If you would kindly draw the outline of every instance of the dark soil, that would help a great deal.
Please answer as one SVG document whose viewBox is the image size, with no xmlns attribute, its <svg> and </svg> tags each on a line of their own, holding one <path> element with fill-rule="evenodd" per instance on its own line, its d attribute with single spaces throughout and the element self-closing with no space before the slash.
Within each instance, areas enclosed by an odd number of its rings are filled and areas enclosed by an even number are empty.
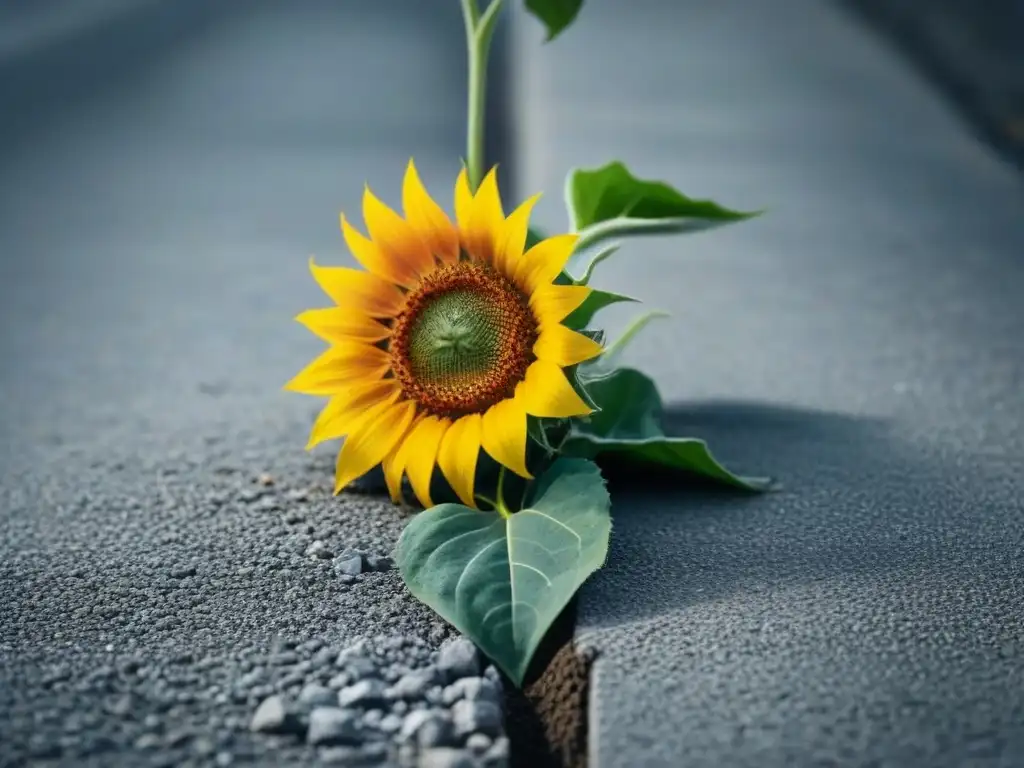
<svg viewBox="0 0 1024 768">
<path fill-rule="evenodd" d="M 524 688 L 519 691 L 509 679 L 505 681 L 506 730 L 511 742 L 511 768 L 585 768 L 587 764 L 587 715 L 589 674 L 594 655 L 592 651 L 577 649 L 573 641 L 573 631 L 575 624 L 575 601 L 573 601 L 553 625 L 535 658 Z"/>
</svg>

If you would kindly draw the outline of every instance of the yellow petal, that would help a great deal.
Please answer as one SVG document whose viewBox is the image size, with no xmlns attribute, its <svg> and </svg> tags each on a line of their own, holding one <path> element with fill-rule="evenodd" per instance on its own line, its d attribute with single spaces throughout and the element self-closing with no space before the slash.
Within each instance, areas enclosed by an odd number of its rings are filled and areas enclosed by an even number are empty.
<svg viewBox="0 0 1024 768">
<path fill-rule="evenodd" d="M 407 432 L 415 414 L 416 404 L 411 401 L 404 401 L 393 405 L 383 404 L 373 410 L 346 439 L 338 456 L 335 489 L 336 494 L 352 481 L 382 462 L 386 455 L 391 452 Z"/>
<path fill-rule="evenodd" d="M 482 421 L 481 444 L 485 451 L 498 462 L 524 478 L 532 478 L 525 464 L 527 435 L 527 416 L 521 401 L 514 397 L 502 401 L 492 406 L 483 416 Z"/>
<path fill-rule="evenodd" d="M 492 169 L 485 177 L 467 210 L 464 218 L 459 218 L 460 237 L 463 248 L 477 261 L 493 261 L 498 240 L 501 236 L 505 220 L 497 184 L 496 169 Z"/>
<path fill-rule="evenodd" d="M 602 345 L 584 335 L 570 329 L 560 324 L 541 325 L 538 339 L 534 345 L 533 351 L 538 359 L 549 361 L 561 367 L 571 366 L 593 358 L 602 353 L 603 349 Z"/>
<path fill-rule="evenodd" d="M 395 285 L 372 273 L 347 267 L 320 267 L 310 258 L 310 268 L 314 278 L 324 292 L 340 306 L 357 310 L 375 317 L 394 317 L 401 309 L 404 303 L 404 296 Z"/>
<path fill-rule="evenodd" d="M 414 228 L 398 214 L 375 197 L 368 187 L 364 190 L 363 205 L 363 213 L 369 235 L 388 260 L 402 265 L 403 274 L 407 274 L 413 281 L 402 284 L 412 287 L 418 284 L 418 279 L 435 269 L 435 261 L 426 245 Z"/>
<path fill-rule="evenodd" d="M 412 160 L 410 160 L 404 179 L 402 193 L 404 214 L 410 225 L 419 232 L 420 236 L 434 255 L 446 263 L 456 263 L 459 258 L 459 244 L 457 231 L 443 209 L 430 197 L 420 178 Z"/>
<path fill-rule="evenodd" d="M 400 395 L 401 389 L 396 379 L 385 379 L 380 381 L 360 382 L 347 385 L 340 394 L 333 396 L 314 423 L 307 446 L 307 451 L 325 441 L 341 437 L 356 429 L 367 412 L 378 404 L 395 402 Z"/>
<path fill-rule="evenodd" d="M 418 426 L 426 416 L 419 414 L 415 418 L 405 436 L 383 461 L 382 466 L 388 491 L 392 501 L 396 503 L 404 502 L 402 491 L 402 480 L 409 455 L 408 449 L 410 441 Z"/>
<path fill-rule="evenodd" d="M 450 426 L 440 443 L 437 462 L 449 483 L 465 505 L 473 508 L 477 507 L 474 496 L 475 473 L 481 442 L 481 414 L 472 414 L 458 419 Z"/>
<path fill-rule="evenodd" d="M 549 361 L 537 360 L 528 369 L 517 395 L 522 398 L 523 406 L 528 414 L 540 417 L 565 418 L 590 414 L 592 410 L 577 394 L 559 366 Z"/>
<path fill-rule="evenodd" d="M 330 342 L 362 341 L 372 344 L 388 337 L 392 331 L 368 315 L 350 308 L 335 307 L 331 308 L 308 310 L 299 314 L 295 319 L 321 338 Z"/>
<path fill-rule="evenodd" d="M 451 424 L 449 420 L 427 415 L 410 432 L 402 446 L 403 460 L 407 476 L 418 499 L 425 508 L 433 506 L 430 490 L 433 471 L 442 439 Z"/>
<path fill-rule="evenodd" d="M 369 272 L 392 284 L 412 287 L 418 284 L 418 276 L 412 265 L 401 259 L 396 259 L 379 247 L 377 243 L 363 235 L 348 222 L 345 216 L 341 214 L 340 223 L 344 239 L 355 259 Z"/>
<path fill-rule="evenodd" d="M 581 306 L 593 290 L 587 286 L 567 285 L 541 285 L 531 294 L 529 304 L 538 323 L 559 323 Z"/>
<path fill-rule="evenodd" d="M 314 395 L 329 395 L 338 393 L 344 386 L 353 381 L 378 379 L 390 368 L 390 359 L 385 352 L 376 347 L 358 341 L 349 341 L 333 345 L 325 351 L 284 386 L 285 390 Z"/>
<path fill-rule="evenodd" d="M 530 216 L 533 208 L 542 195 L 538 194 L 523 202 L 505 221 L 503 227 L 503 232 L 494 255 L 494 265 L 500 272 L 514 276 L 515 268 L 523 254 L 528 230 Z"/>
<path fill-rule="evenodd" d="M 454 205 L 457 225 L 460 230 L 464 229 L 468 223 L 469 215 L 473 199 L 473 195 L 469 188 L 468 173 L 464 167 L 457 178 L 455 189 Z"/>
<path fill-rule="evenodd" d="M 398 462 L 398 448 L 395 448 L 389 455 L 385 457 L 381 463 L 385 479 L 387 489 L 392 502 L 397 504 L 403 502 L 402 487 L 403 468 Z"/>
<path fill-rule="evenodd" d="M 550 237 L 542 241 L 525 253 L 516 266 L 515 279 L 528 296 L 541 285 L 550 285 L 563 269 L 572 253 L 579 236 L 575 233 Z"/>
</svg>

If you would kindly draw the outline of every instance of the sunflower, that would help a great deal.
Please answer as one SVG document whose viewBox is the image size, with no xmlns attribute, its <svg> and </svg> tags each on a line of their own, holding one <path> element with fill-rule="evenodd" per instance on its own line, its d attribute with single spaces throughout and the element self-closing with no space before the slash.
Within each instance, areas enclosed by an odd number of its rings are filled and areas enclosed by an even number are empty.
<svg viewBox="0 0 1024 768">
<path fill-rule="evenodd" d="M 286 385 L 286 390 L 331 397 L 314 424 L 307 449 L 327 440 L 346 437 L 337 459 L 336 493 L 357 477 L 382 464 L 391 498 L 398 502 L 404 474 L 422 505 L 432 507 L 430 489 L 435 464 L 464 504 L 475 507 L 474 478 L 481 448 L 501 465 L 525 478 L 531 477 L 525 463 L 528 417 L 566 418 L 591 413 L 562 370 L 599 355 L 603 348 L 590 338 L 561 324 L 589 296 L 589 287 L 553 284 L 573 250 L 577 235 L 560 235 L 541 241 L 524 252 L 529 216 L 539 195 L 529 199 L 505 218 L 493 169 L 473 195 L 464 169 L 455 184 L 455 224 L 428 194 L 410 160 L 402 188 L 404 219 L 365 188 L 363 214 L 369 238 L 360 233 L 341 215 L 342 234 L 355 259 L 365 268 L 321 267 L 310 261 L 313 278 L 337 306 L 303 312 L 296 319 L 331 346 Z"/>
</svg>

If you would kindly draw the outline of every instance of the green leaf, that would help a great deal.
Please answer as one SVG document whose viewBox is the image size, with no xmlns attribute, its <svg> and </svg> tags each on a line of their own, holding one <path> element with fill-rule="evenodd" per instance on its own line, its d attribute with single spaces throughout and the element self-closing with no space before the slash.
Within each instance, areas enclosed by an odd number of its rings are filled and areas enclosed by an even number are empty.
<svg viewBox="0 0 1024 768">
<path fill-rule="evenodd" d="M 456 504 L 442 504 L 418 514 L 404 529 L 396 550 L 396 561 L 410 592 L 477 644 L 513 681 L 522 686 L 531 659 L 546 632 L 587 577 L 605 563 L 611 529 L 610 500 L 598 467 L 589 461 L 561 458 L 537 480 L 531 504 L 506 518 L 495 512 L 481 512 Z"/>
<path fill-rule="evenodd" d="M 587 285 L 589 282 L 597 265 L 611 256 L 618 250 L 620 244 L 613 244 L 604 248 L 586 260 L 586 266 L 582 276 L 575 279 L 575 283 L 579 285 Z"/>
<path fill-rule="evenodd" d="M 608 238 L 629 234 L 677 233 L 698 231 L 751 218 L 761 212 L 740 212 L 727 209 L 712 201 L 691 199 L 663 182 L 639 179 L 633 176 L 623 163 L 615 161 L 594 169 L 575 169 L 567 176 L 565 192 L 566 202 L 573 230 L 580 233 L 577 252 Z"/>
<path fill-rule="evenodd" d="M 589 394 L 601 410 L 584 419 L 574 419 L 571 431 L 561 447 L 564 455 L 592 459 L 602 455 L 617 455 L 630 460 L 661 465 L 668 468 L 689 472 L 744 490 L 759 491 L 769 490 L 774 484 L 770 478 L 741 477 L 731 472 L 714 458 L 705 442 L 699 439 L 665 436 L 661 426 L 662 401 L 653 380 L 635 369 L 621 368 L 604 375 L 584 377 L 583 382 Z"/>
<path fill-rule="evenodd" d="M 546 25 L 548 36 L 546 40 L 550 41 L 571 24 L 579 12 L 583 4 L 583 0 L 526 0 L 526 8 Z"/>
<path fill-rule="evenodd" d="M 596 289 L 593 289 L 581 305 L 574 310 L 569 316 L 562 321 L 564 325 L 575 330 L 585 329 L 598 311 L 613 304 L 623 302 L 636 302 L 637 299 L 623 295 Z"/>
<path fill-rule="evenodd" d="M 547 455 L 551 455 L 555 453 L 557 449 L 551 442 L 548 432 L 548 426 L 543 419 L 530 416 L 527 420 L 527 433 L 529 438 L 543 449 Z"/>
</svg>

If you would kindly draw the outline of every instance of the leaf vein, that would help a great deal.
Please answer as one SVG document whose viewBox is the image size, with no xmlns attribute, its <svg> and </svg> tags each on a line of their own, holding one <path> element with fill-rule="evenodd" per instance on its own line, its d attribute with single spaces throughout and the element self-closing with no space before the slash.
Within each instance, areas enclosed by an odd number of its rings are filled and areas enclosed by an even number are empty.
<svg viewBox="0 0 1024 768">
<path fill-rule="evenodd" d="M 510 561 L 510 565 L 514 567 L 516 566 L 528 569 L 537 573 L 546 581 L 548 587 L 552 587 L 552 583 L 549 577 L 542 571 L 534 566 L 522 562 L 514 561 Z"/>
<path fill-rule="evenodd" d="M 570 532 L 577 540 L 579 548 L 582 548 L 582 539 L 576 531 L 564 523 L 549 515 L 534 508 L 528 508 L 521 510 L 518 514 L 533 514 L 538 515 L 547 519 Z"/>
</svg>

